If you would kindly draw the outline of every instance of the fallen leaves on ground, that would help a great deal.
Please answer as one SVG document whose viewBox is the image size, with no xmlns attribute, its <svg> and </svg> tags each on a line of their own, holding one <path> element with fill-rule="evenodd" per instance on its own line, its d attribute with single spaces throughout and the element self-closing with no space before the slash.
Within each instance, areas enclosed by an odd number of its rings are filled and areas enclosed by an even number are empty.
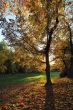
<svg viewBox="0 0 73 110">
<path fill-rule="evenodd" d="M 44 87 L 45 81 L 43 80 L 38 81 L 26 84 L 22 84 L 11 86 L 5 88 L 1 88 L 0 93 L 0 110 L 73 110 L 73 80 L 71 79 L 65 78 L 61 78 L 63 79 L 59 79 L 52 82 L 54 83 L 48 88 L 46 88 Z"/>
</svg>

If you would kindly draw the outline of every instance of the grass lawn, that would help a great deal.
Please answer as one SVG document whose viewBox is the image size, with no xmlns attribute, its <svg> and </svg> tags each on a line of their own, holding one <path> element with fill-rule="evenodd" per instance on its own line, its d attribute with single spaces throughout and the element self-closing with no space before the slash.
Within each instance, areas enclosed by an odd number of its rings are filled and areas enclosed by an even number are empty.
<svg viewBox="0 0 73 110">
<path fill-rule="evenodd" d="M 41 79 L 45 79 L 46 77 L 45 78 L 45 73 L 30 73 L 26 74 L 18 74 L 10 75 L 12 74 L 6 75 L 0 75 L 0 87 L 8 85 L 16 84 L 20 83 L 24 83 L 32 81 L 35 81 Z M 59 77 L 59 73 L 57 72 L 51 72 L 51 77 L 52 79 L 57 78 Z"/>
</svg>

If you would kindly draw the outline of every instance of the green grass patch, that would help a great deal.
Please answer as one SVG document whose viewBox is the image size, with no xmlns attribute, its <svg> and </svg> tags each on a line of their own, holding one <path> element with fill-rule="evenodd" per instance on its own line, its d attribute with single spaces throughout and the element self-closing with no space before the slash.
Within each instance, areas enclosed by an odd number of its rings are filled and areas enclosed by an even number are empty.
<svg viewBox="0 0 73 110">
<path fill-rule="evenodd" d="M 12 74 L 6 75 L 0 75 L 0 86 L 2 87 L 3 86 L 10 85 L 14 84 L 23 83 L 34 81 L 41 79 L 45 79 L 46 78 L 45 73 L 29 73 L 27 74 L 18 74 L 10 75 Z M 51 77 L 52 79 L 60 77 L 59 76 L 59 72 L 51 72 Z"/>
</svg>

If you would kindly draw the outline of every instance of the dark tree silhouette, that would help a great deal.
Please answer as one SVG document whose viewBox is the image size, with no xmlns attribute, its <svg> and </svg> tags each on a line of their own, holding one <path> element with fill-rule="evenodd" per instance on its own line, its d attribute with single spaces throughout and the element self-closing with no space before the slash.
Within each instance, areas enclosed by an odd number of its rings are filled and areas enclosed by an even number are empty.
<svg viewBox="0 0 73 110">
<path fill-rule="evenodd" d="M 51 80 L 49 80 L 49 82 L 48 86 L 45 86 L 46 95 L 45 100 L 44 110 L 56 110 L 55 107 L 55 98 L 54 97 L 52 84 Z"/>
</svg>

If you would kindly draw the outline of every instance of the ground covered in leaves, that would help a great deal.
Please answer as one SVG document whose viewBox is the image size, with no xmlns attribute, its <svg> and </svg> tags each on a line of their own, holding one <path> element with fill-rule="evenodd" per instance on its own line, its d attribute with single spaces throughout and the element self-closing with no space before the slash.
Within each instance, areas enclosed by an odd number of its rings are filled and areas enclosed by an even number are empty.
<svg viewBox="0 0 73 110">
<path fill-rule="evenodd" d="M 44 86 L 45 82 L 44 80 L 37 81 L 25 84 L 21 84 L 8 87 L 5 88 L 1 88 L 0 91 L 0 110 L 73 110 L 73 81 L 72 79 L 64 78 L 63 79 L 59 79 L 54 81 L 52 81 L 52 86 L 51 84 L 49 88 L 45 88 Z"/>
</svg>

